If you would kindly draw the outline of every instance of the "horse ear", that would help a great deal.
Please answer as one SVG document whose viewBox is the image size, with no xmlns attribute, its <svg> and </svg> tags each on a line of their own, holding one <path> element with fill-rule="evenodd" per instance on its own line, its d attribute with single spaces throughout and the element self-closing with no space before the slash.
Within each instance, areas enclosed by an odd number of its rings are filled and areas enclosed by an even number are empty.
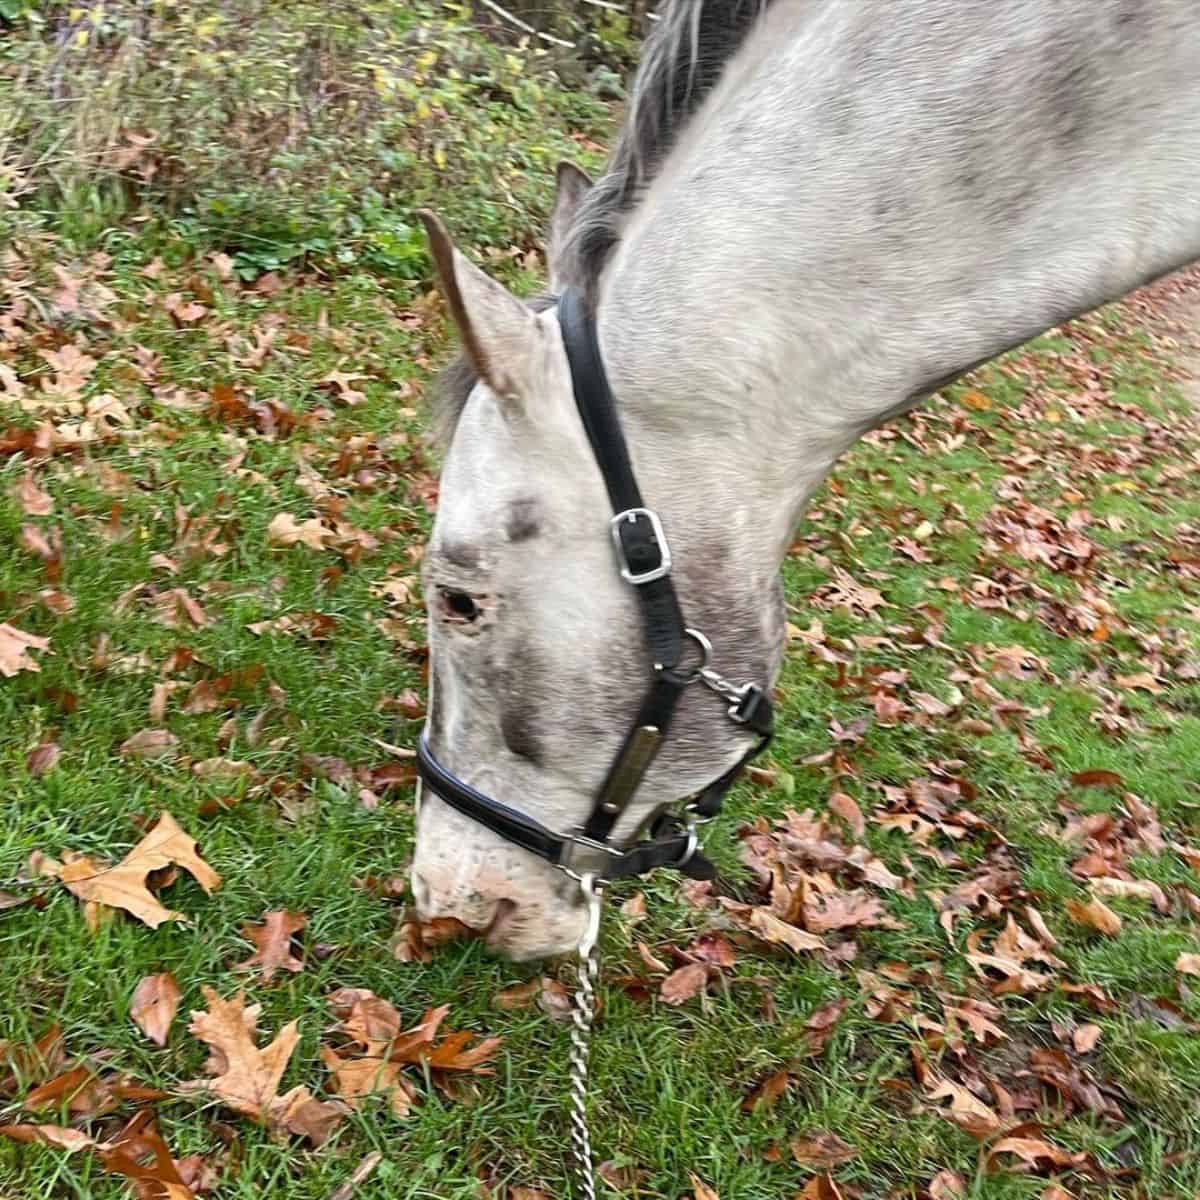
<svg viewBox="0 0 1200 1200">
<path fill-rule="evenodd" d="M 547 263 L 551 290 L 559 294 L 566 285 L 580 282 L 571 278 L 571 266 L 564 252 L 568 233 L 583 201 L 593 186 L 593 181 L 586 173 L 569 161 L 559 162 L 556 173 L 556 189 L 547 240 Z"/>
<path fill-rule="evenodd" d="M 539 330 L 532 310 L 500 284 L 490 278 L 455 248 L 445 227 L 435 213 L 422 209 L 418 214 L 426 228 L 431 252 L 443 294 L 460 335 L 464 350 L 480 378 L 503 400 L 516 399 L 526 390 Z"/>
</svg>

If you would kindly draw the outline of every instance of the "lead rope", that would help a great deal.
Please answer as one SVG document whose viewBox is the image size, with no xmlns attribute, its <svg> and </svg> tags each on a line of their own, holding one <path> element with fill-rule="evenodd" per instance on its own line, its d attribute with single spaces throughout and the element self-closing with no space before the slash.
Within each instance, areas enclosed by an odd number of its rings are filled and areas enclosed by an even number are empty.
<svg viewBox="0 0 1200 1200">
<path fill-rule="evenodd" d="M 588 1119 L 589 1047 L 595 1014 L 595 1002 L 599 963 L 597 946 L 601 915 L 602 893 L 594 874 L 584 874 L 578 879 L 587 909 L 587 923 L 577 947 L 578 960 L 577 971 L 578 986 L 575 992 L 570 1056 L 571 1134 L 576 1164 L 576 1175 L 582 1196 L 587 1200 L 596 1200 L 596 1183 Z"/>
</svg>

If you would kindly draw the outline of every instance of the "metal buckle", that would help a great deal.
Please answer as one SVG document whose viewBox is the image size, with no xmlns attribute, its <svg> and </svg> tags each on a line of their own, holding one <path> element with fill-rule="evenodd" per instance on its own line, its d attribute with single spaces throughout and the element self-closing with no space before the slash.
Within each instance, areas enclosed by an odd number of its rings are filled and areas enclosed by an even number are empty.
<svg viewBox="0 0 1200 1200">
<path fill-rule="evenodd" d="M 594 886 L 603 886 L 605 878 L 605 868 L 610 860 L 620 858 L 623 852 L 607 844 L 577 834 L 566 840 L 556 865 L 569 876 L 580 883 L 585 875 L 595 876 Z"/>
<path fill-rule="evenodd" d="M 615 515 L 610 521 L 610 529 L 616 552 L 621 575 L 628 582 L 636 586 L 666 577 L 671 571 L 672 559 L 661 521 L 656 512 L 643 506 L 625 510 Z M 631 569 L 620 534 L 621 522 L 635 523 L 643 518 L 649 521 L 653 537 L 658 547 L 660 558 L 658 566 L 642 572 L 636 572 Z"/>
</svg>

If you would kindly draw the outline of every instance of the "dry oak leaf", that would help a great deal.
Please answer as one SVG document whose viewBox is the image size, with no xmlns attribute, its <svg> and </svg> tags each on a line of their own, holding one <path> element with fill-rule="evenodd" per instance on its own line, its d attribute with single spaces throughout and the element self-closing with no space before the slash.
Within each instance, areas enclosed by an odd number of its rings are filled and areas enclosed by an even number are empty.
<svg viewBox="0 0 1200 1200">
<path fill-rule="evenodd" d="M 832 1177 L 826 1174 L 822 1174 L 811 1179 L 801 1191 L 796 1194 L 795 1200 L 843 1200 L 843 1194 Z"/>
<path fill-rule="evenodd" d="M 332 1077 L 338 1097 L 352 1108 L 358 1108 L 362 1098 L 376 1094 L 386 1096 L 393 1115 L 404 1119 L 410 1112 L 415 1100 L 415 1092 L 412 1086 L 402 1075 L 402 1065 L 380 1057 L 344 1058 L 328 1046 L 322 1046 L 319 1052 Z"/>
<path fill-rule="evenodd" d="M 151 1040 L 161 1047 L 165 1045 L 168 1031 L 176 1013 L 181 996 L 179 985 L 171 973 L 167 972 L 144 977 L 137 986 L 131 999 L 130 1018 Z"/>
<path fill-rule="evenodd" d="M 966 1088 L 948 1079 L 938 1077 L 931 1072 L 924 1082 L 932 1100 L 951 1099 L 949 1107 L 938 1107 L 942 1114 L 961 1126 L 974 1136 L 983 1137 L 992 1135 L 1002 1128 L 1003 1122 L 996 1112 L 977 1098 Z"/>
<path fill-rule="evenodd" d="M 663 1001 L 670 1005 L 680 1005 L 704 991 L 707 983 L 708 969 L 704 963 L 689 963 L 675 970 L 664 979 L 660 987 L 660 995 Z"/>
<path fill-rule="evenodd" d="M 805 1167 L 824 1168 L 835 1166 L 848 1161 L 857 1156 L 858 1151 L 834 1133 L 824 1130 L 820 1130 L 813 1133 L 800 1135 L 793 1138 L 790 1143 L 793 1156 L 796 1162 Z"/>
<path fill-rule="evenodd" d="M 717 1191 L 707 1185 L 694 1173 L 689 1171 L 689 1176 L 693 1192 L 693 1200 L 720 1200 Z"/>
<path fill-rule="evenodd" d="M 29 655 L 31 650 L 47 650 L 49 646 L 49 638 L 29 634 L 7 623 L 0 623 L 0 676 L 11 677 L 22 671 L 40 671 L 40 665 Z"/>
<path fill-rule="evenodd" d="M 323 550 L 333 533 L 324 527 L 319 518 L 312 518 L 299 522 L 289 513 L 279 513 L 271 521 L 267 529 L 268 541 L 274 544 L 287 547 L 300 543 L 316 550 Z"/>
<path fill-rule="evenodd" d="M 80 1130 L 51 1124 L 12 1124 L 0 1126 L 0 1134 L 17 1141 L 30 1142 L 39 1142 L 57 1147 L 72 1153 L 85 1149 L 95 1148 L 98 1144 L 94 1138 Z"/>
<path fill-rule="evenodd" d="M 1200 954 L 1192 953 L 1180 953 L 1174 964 L 1175 970 L 1181 973 L 1193 975 L 1200 975 Z"/>
<path fill-rule="evenodd" d="M 264 925 L 242 924 L 242 936 L 257 946 L 256 953 L 236 966 L 240 970 L 260 966 L 263 980 L 269 982 L 278 970 L 283 969 L 294 973 L 303 970 L 304 963 L 291 952 L 291 937 L 307 927 L 308 919 L 304 914 L 283 910 L 264 913 Z"/>
<path fill-rule="evenodd" d="M 33 472 L 27 470 L 19 482 L 11 488 L 11 493 L 20 505 L 25 515 L 38 516 L 48 516 L 53 510 L 53 501 L 51 496 L 40 487 Z"/>
<path fill-rule="evenodd" d="M 928 1189 L 930 1200 L 962 1200 L 967 1196 L 966 1183 L 964 1179 L 959 1173 L 949 1169 L 943 1169 L 931 1180 Z"/>
<path fill-rule="evenodd" d="M 158 758 L 173 757 L 179 745 L 180 739 L 175 735 L 164 729 L 143 729 L 132 735 L 121 744 L 118 752 L 123 756 L 132 756 L 146 758 Z"/>
<path fill-rule="evenodd" d="M 1074 899 L 1068 898 L 1065 902 L 1065 906 L 1070 916 L 1077 922 L 1095 929 L 1108 936 L 1116 936 L 1122 928 L 1122 921 L 1120 916 L 1107 907 L 1101 900 L 1094 898 L 1085 903 Z"/>
<path fill-rule="evenodd" d="M 246 1006 L 243 994 L 225 1001 L 209 986 L 202 988 L 210 1010 L 193 1012 L 189 1030 L 212 1048 L 206 1067 L 212 1078 L 189 1081 L 179 1085 L 184 1092 L 208 1092 L 240 1114 L 272 1130 L 297 1133 L 320 1145 L 346 1113 L 343 1104 L 316 1101 L 306 1087 L 300 1085 L 279 1096 L 278 1086 L 299 1038 L 298 1021 L 288 1022 L 268 1045 L 260 1050 L 255 1041 L 256 1025 L 261 1005 Z"/>
<path fill-rule="evenodd" d="M 175 863 L 188 871 L 209 895 L 221 883 L 221 877 L 197 853 L 195 840 L 183 831 L 167 811 L 163 813 L 154 828 L 115 867 L 98 867 L 87 855 L 62 865 L 55 873 L 71 892 L 84 901 L 124 909 L 153 928 L 170 919 L 186 919 L 183 914 L 166 909 L 146 887 L 147 876 L 152 872 Z"/>
</svg>

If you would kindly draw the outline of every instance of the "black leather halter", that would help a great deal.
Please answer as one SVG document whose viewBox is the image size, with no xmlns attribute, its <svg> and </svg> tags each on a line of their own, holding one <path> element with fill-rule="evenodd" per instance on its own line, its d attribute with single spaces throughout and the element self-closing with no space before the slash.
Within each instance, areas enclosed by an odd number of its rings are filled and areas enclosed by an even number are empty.
<svg viewBox="0 0 1200 1200">
<path fill-rule="evenodd" d="M 709 666 L 711 646 L 701 633 L 686 626 L 671 577 L 672 559 L 659 516 L 646 505 L 638 487 L 600 353 L 594 320 L 575 291 L 567 288 L 558 300 L 558 319 L 570 367 L 576 404 L 614 510 L 610 525 L 618 569 L 638 597 L 651 669 L 650 683 L 636 717 L 601 786 L 586 822 L 572 835 L 558 835 L 530 817 L 470 787 L 437 761 L 423 731 L 416 761 L 423 782 L 447 804 L 503 837 L 576 877 L 588 874 L 601 881 L 643 874 L 658 867 L 673 868 L 699 880 L 713 878 L 716 869 L 698 850 L 696 826 L 716 815 L 726 793 L 743 767 L 766 747 L 773 735 L 773 712 L 767 689 L 754 684 L 733 685 Z M 728 718 L 756 738 L 744 757 L 686 804 L 681 813 L 662 808 L 643 827 L 647 837 L 627 846 L 613 846 L 608 839 L 662 745 L 684 688 L 697 681 L 728 701 Z M 685 665 L 689 650 L 699 654 L 699 665 Z"/>
</svg>

